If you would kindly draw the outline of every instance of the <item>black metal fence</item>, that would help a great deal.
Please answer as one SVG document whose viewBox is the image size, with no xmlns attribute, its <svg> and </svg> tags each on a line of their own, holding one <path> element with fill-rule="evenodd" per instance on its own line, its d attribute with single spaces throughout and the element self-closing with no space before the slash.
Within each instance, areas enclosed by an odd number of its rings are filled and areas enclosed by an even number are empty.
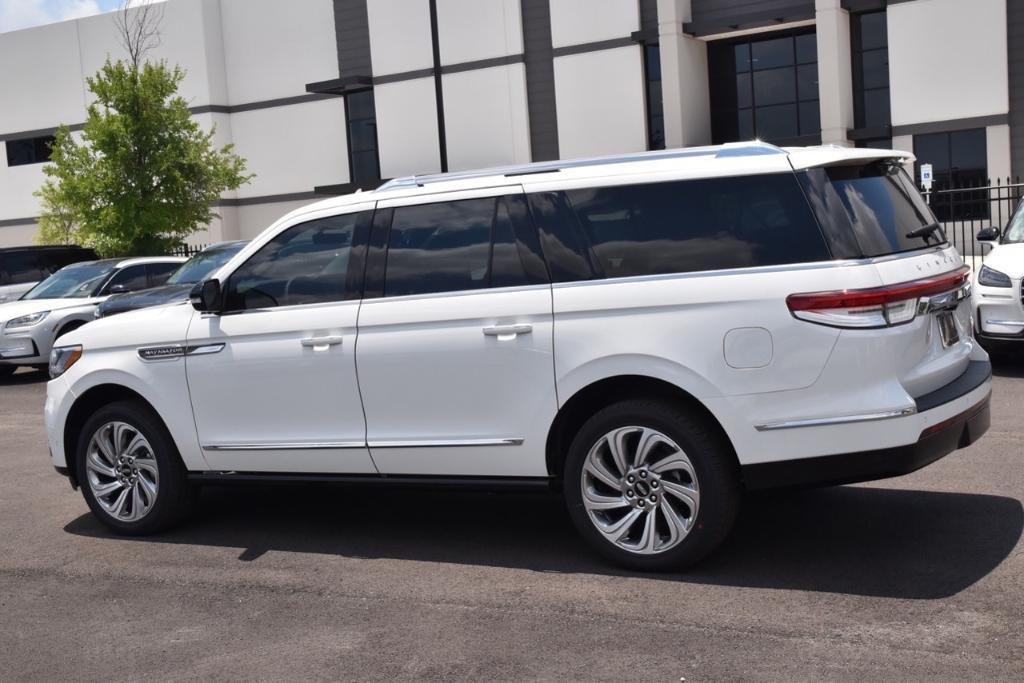
<svg viewBox="0 0 1024 683">
<path fill-rule="evenodd" d="M 976 240 L 976 233 L 983 227 L 992 226 L 1003 230 L 1024 194 L 1024 184 L 1019 179 L 997 179 L 984 185 L 932 190 L 923 194 L 942 225 L 947 237 L 970 264 L 982 263 L 988 249 Z"/>
<path fill-rule="evenodd" d="M 209 245 L 197 245 L 185 244 L 171 251 L 170 256 L 181 256 L 190 257 L 200 252 Z"/>
</svg>

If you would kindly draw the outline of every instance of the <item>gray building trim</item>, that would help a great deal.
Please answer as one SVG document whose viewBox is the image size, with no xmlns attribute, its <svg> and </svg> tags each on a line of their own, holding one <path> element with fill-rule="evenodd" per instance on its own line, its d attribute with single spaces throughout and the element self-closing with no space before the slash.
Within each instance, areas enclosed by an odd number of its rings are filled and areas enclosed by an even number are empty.
<svg viewBox="0 0 1024 683">
<path fill-rule="evenodd" d="M 214 104 L 189 107 L 189 111 L 194 115 L 210 113 L 231 114 L 257 110 L 302 104 L 327 99 L 332 99 L 333 95 L 315 93 L 307 94 L 241 104 L 237 105 L 226 105 Z M 58 127 L 40 129 L 7 133 L 0 133 L 0 141 L 23 139 L 53 135 Z M 84 123 L 69 124 L 68 128 L 72 131 L 81 131 L 84 127 Z"/>
<path fill-rule="evenodd" d="M 1010 0 L 1007 4 L 1007 27 L 1009 106 L 1008 122 L 1010 126 L 1011 172 L 1015 177 L 1024 174 L 1024 3 Z"/>
<path fill-rule="evenodd" d="M 378 76 L 373 76 L 373 84 L 376 85 L 433 77 L 434 73 L 433 67 L 397 73 Z"/>
<path fill-rule="evenodd" d="M 908 124 L 892 126 L 892 136 L 920 135 L 935 133 L 951 132 L 997 125 L 1003 125 L 1009 123 L 1009 115 L 1004 114 L 966 118 L 914 124 Z"/>
<path fill-rule="evenodd" d="M 553 51 L 549 0 L 520 0 L 523 29 L 524 59 L 532 162 L 557 159 L 559 155 L 555 88 L 553 70 Z"/>
<path fill-rule="evenodd" d="M 38 217 L 25 217 L 27 218 L 4 219 L 0 219 L 0 228 L 21 225 L 30 225 L 38 223 Z"/>
<path fill-rule="evenodd" d="M 692 21 L 685 23 L 683 28 L 685 32 L 697 36 L 709 35 L 815 18 L 815 0 L 692 0 Z"/>
<path fill-rule="evenodd" d="M 639 4 L 640 24 L 640 29 L 642 32 L 653 31 L 656 36 L 658 28 L 657 8 L 658 0 L 640 0 Z"/>
<path fill-rule="evenodd" d="M 441 73 L 446 74 L 457 73 L 508 65 L 520 63 L 523 63 L 525 58 L 523 54 L 513 54 L 504 56 L 473 61 L 441 66 Z"/>
<path fill-rule="evenodd" d="M 334 0 L 333 7 L 339 70 L 339 79 L 345 79 L 372 74 L 370 42 L 367 7 L 367 0 Z"/>
<path fill-rule="evenodd" d="M 552 48 L 553 57 L 560 57 L 631 46 L 635 45 L 636 43 L 632 36 L 623 37 L 588 43 Z"/>
<path fill-rule="evenodd" d="M 313 191 L 306 191 L 304 192 L 299 192 L 239 198 L 227 198 L 221 199 L 213 203 L 213 206 L 221 206 L 234 207 L 254 205 L 307 200 L 316 199 L 323 199 L 323 196 Z"/>
</svg>

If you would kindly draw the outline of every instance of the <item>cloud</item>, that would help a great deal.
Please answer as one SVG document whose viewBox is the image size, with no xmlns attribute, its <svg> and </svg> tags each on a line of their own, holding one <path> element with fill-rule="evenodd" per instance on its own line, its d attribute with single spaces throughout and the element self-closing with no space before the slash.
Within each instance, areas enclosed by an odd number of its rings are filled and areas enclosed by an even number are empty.
<svg viewBox="0 0 1024 683">
<path fill-rule="evenodd" d="M 60 21 L 93 15 L 119 8 L 120 0 L 0 0 L 0 33 Z"/>
</svg>

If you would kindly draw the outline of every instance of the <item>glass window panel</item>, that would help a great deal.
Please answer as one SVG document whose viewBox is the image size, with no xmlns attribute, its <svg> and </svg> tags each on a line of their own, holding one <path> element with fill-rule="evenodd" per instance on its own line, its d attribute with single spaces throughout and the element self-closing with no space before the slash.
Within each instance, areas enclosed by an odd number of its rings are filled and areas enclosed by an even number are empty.
<svg viewBox="0 0 1024 683">
<path fill-rule="evenodd" d="M 363 214 L 348 214 L 320 219 L 293 226 L 275 237 L 251 257 L 230 276 L 226 290 L 226 309 L 231 310 L 278 307 L 345 300 L 349 258 L 355 227 Z"/>
<path fill-rule="evenodd" d="M 350 154 L 353 173 L 352 182 L 376 181 L 380 179 L 379 163 L 378 156 L 376 151 L 369 151 L 365 152 L 354 152 Z"/>
<path fill-rule="evenodd" d="M 795 104 L 788 104 L 765 107 L 757 107 L 755 115 L 757 136 L 762 139 L 767 140 L 794 137 L 798 135 L 797 114 L 797 108 Z"/>
<path fill-rule="evenodd" d="M 794 41 L 792 37 L 779 38 L 759 41 L 751 43 L 751 62 L 753 70 L 769 69 L 784 66 L 790 66 L 794 64 Z"/>
<path fill-rule="evenodd" d="M 734 46 L 735 71 L 738 73 L 749 71 L 750 69 L 750 48 L 748 43 L 743 43 Z"/>
<path fill-rule="evenodd" d="M 364 119 L 371 119 L 375 118 L 375 112 L 373 92 L 370 90 L 353 93 L 346 96 L 347 113 L 349 120 Z"/>
<path fill-rule="evenodd" d="M 868 50 L 887 46 L 887 16 L 885 11 L 856 15 L 859 23 L 860 33 L 860 45 L 854 47 L 857 49 Z"/>
<path fill-rule="evenodd" d="M 891 119 L 890 114 L 890 95 L 888 87 L 880 89 L 864 91 L 862 94 L 863 110 L 863 127 L 873 127 L 889 125 Z"/>
<path fill-rule="evenodd" d="M 753 105 L 751 90 L 751 73 L 744 73 L 736 75 L 736 106 L 741 108 L 750 107 Z"/>
<path fill-rule="evenodd" d="M 754 97 L 754 104 L 758 107 L 796 101 L 796 82 L 794 68 L 783 68 L 766 71 L 758 71 L 753 73 Z"/>
<path fill-rule="evenodd" d="M 734 140 L 750 140 L 755 138 L 753 119 L 753 111 L 749 109 L 737 111 L 737 136 Z"/>
<path fill-rule="evenodd" d="M 496 201 L 493 197 L 395 208 L 389 240 L 384 291 L 385 297 L 487 288 L 491 233 Z"/>
<path fill-rule="evenodd" d="M 518 250 L 511 217 L 507 205 L 507 199 L 503 198 L 498 201 L 497 212 L 495 218 L 493 244 L 491 260 L 490 287 L 506 287 L 523 285 L 528 282 Z"/>
<path fill-rule="evenodd" d="M 671 182 L 574 190 L 567 192 L 602 272 L 607 277 L 624 277 L 824 260 L 829 258 L 823 238 L 795 179 L 791 174 L 780 174 Z"/>
<path fill-rule="evenodd" d="M 799 113 L 800 117 L 799 128 L 800 135 L 814 135 L 820 133 L 820 112 L 819 103 L 816 99 L 815 101 L 803 102 L 799 104 Z"/>
<path fill-rule="evenodd" d="M 377 150 L 376 122 L 371 119 L 367 120 L 362 120 L 350 121 L 349 125 L 351 150 L 354 152 Z"/>
<path fill-rule="evenodd" d="M 810 33 L 796 36 L 795 39 L 796 61 L 800 64 L 804 64 L 817 62 L 816 33 Z"/>
<path fill-rule="evenodd" d="M 957 170 L 965 170 L 980 171 L 983 176 L 987 165 L 986 133 L 984 129 L 970 130 L 950 133 L 950 151 L 952 167 Z"/>
<path fill-rule="evenodd" d="M 862 75 L 862 86 L 866 89 L 884 87 L 888 87 L 889 83 L 888 58 L 888 49 L 882 49 L 866 52 L 861 55 Z"/>
<path fill-rule="evenodd" d="M 817 64 L 810 64 L 797 67 L 798 95 L 800 100 L 814 100 L 818 99 L 819 88 L 818 85 L 818 73 Z"/>
<path fill-rule="evenodd" d="M 645 64 L 647 71 L 647 79 L 650 81 L 660 81 L 661 77 L 660 60 L 660 49 L 658 44 L 650 44 L 645 46 Z"/>
</svg>

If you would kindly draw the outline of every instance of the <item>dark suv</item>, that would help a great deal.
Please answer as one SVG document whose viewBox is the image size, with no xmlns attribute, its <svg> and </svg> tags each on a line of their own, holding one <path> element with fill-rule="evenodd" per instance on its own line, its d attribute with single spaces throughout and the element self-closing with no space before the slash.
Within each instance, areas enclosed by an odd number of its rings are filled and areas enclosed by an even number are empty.
<svg viewBox="0 0 1024 683">
<path fill-rule="evenodd" d="M 70 245 L 66 246 L 40 246 L 5 248 L 0 248 L 0 303 L 15 300 L 42 280 L 67 265 L 84 261 L 96 260 L 98 257 L 92 249 Z"/>
</svg>

